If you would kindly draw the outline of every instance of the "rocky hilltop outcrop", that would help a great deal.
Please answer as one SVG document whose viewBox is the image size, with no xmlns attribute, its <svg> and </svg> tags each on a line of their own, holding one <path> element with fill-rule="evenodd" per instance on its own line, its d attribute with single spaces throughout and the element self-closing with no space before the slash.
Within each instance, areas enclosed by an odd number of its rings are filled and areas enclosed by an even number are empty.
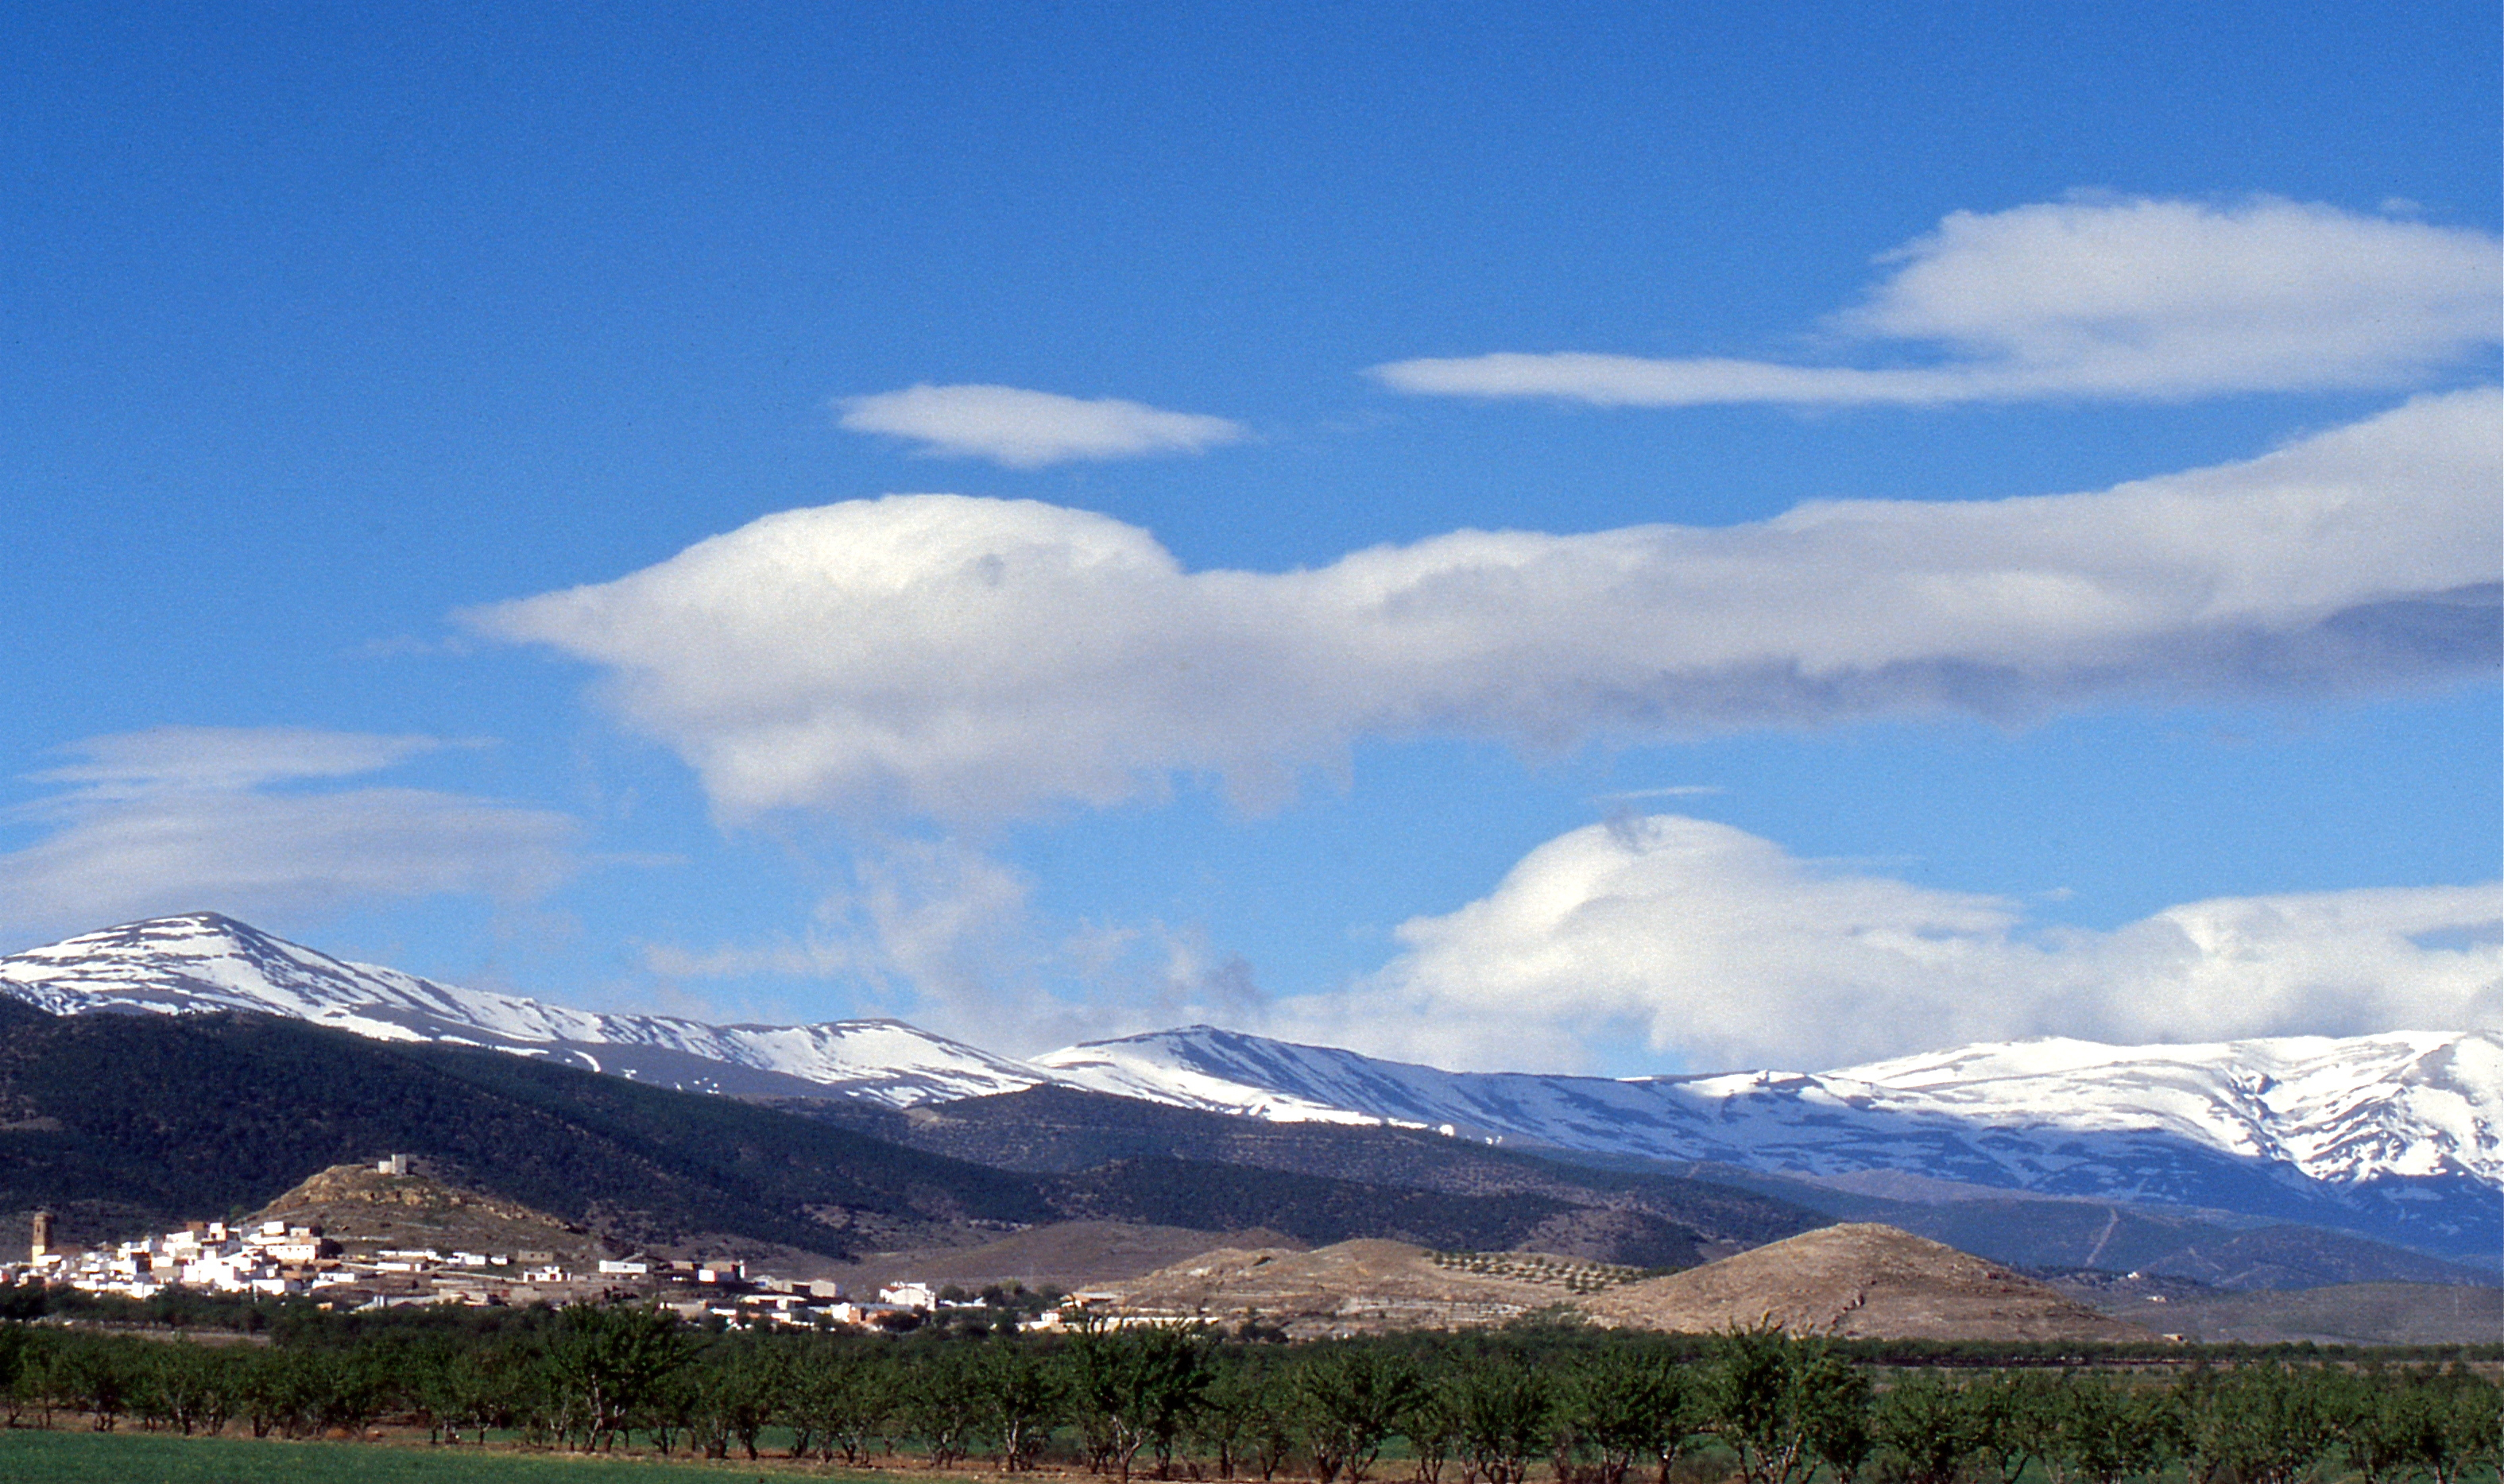
<svg viewBox="0 0 2504 1484">
<path fill-rule="evenodd" d="M 251 1222 L 282 1221 L 292 1225 L 316 1225 L 354 1256 L 388 1248 L 513 1253 L 542 1253 L 582 1264 L 614 1255 L 614 1246 L 580 1226 L 518 1202 L 453 1184 L 423 1168 L 396 1175 L 365 1164 L 339 1164 L 319 1171 L 252 1215 Z"/>
</svg>

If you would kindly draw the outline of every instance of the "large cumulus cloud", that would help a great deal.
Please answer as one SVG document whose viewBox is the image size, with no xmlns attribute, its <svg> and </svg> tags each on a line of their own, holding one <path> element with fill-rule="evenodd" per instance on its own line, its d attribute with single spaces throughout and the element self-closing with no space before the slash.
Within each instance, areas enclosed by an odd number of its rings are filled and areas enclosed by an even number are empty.
<svg viewBox="0 0 2504 1484">
<path fill-rule="evenodd" d="M 1712 1066 L 1818 1067 L 1975 1041 L 2059 1034 L 2131 1044 L 2492 1024 L 2499 1013 L 2498 885 L 2356 890 L 2212 900 L 2177 906 L 2110 931 L 2042 927 L 2006 898 L 1945 891 L 1796 857 L 1773 843 L 1718 823 L 1665 814 L 1582 828 L 1535 848 L 1482 900 L 1401 926 L 1402 953 L 1380 973 L 1346 991 L 1277 1005 L 1270 1029 L 1451 1067 L 1580 1069 L 1602 1038 Z"/>
<path fill-rule="evenodd" d="M 1969 502 L 1831 501 L 1727 529 L 1651 526 L 1574 535 L 1469 531 L 1353 553 L 1318 570 L 1187 572 L 1148 533 L 1097 514 L 1026 501 L 907 495 L 776 514 L 617 580 L 472 610 L 465 621 L 483 635 L 547 645 L 599 667 L 608 704 L 687 759 L 726 816 L 790 807 L 984 820 L 1152 794 L 1179 775 L 1219 778 L 1242 800 L 1274 799 L 1365 736 L 1459 735 L 1540 748 L 1945 712 L 2019 721 L 2062 707 L 2117 702 L 2366 693 L 2491 672 L 2498 659 L 2499 399 L 2492 389 L 2431 397 L 2250 460 L 2082 494 Z"/>
</svg>

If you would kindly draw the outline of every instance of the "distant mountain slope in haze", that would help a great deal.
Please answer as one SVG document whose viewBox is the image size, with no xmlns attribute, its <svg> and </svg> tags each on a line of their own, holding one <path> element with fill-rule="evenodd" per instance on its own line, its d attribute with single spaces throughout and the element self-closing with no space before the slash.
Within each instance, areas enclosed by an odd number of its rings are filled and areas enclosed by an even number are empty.
<svg viewBox="0 0 2504 1484">
<path fill-rule="evenodd" d="M 1553 1200 L 1580 1207 L 1640 1213 L 1677 1224 L 1702 1242 L 1744 1247 L 1797 1233 L 1823 1222 L 1812 1208 L 1723 1183 L 1649 1171 L 1613 1171 L 1577 1165 L 1411 1127 L 1266 1122 L 1051 1086 L 1016 1092 L 900 1111 L 823 1103 L 786 1105 L 916 1149 L 1012 1168 L 1050 1173 L 1074 1173 L 1116 1161 L 1175 1159 L 1352 1180 L 1447 1194 Z"/>
<path fill-rule="evenodd" d="M 2304 1288 L 2367 1280 L 2440 1285 L 2497 1286 L 2497 1266 L 2443 1260 L 2421 1251 L 2317 1225 L 2260 1221 L 2227 1212 L 1951 1187 L 1928 1199 L 1903 1199 L 1835 1188 L 1835 1184 L 1708 1164 L 1692 1167 L 1691 1174 L 1801 1204 L 1840 1221 L 1889 1225 L 2004 1264 L 2020 1268 L 2139 1270 L 2230 1290 Z"/>
</svg>

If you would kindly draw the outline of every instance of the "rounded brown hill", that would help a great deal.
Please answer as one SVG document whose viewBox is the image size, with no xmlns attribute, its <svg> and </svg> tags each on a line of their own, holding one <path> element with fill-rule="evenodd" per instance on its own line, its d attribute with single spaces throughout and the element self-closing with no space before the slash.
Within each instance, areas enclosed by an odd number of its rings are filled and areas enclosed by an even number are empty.
<svg viewBox="0 0 2504 1484">
<path fill-rule="evenodd" d="M 367 1165 L 346 1164 L 321 1170 L 251 1216 L 254 1223 L 277 1219 L 293 1225 L 318 1225 L 353 1256 L 365 1258 L 381 1249 L 428 1248 L 501 1254 L 541 1253 L 581 1265 L 613 1255 L 609 1244 L 583 1228 L 520 1203 L 459 1187 L 423 1172 L 393 1175 Z"/>
<path fill-rule="evenodd" d="M 1437 1252 L 1390 1240 L 1357 1239 L 1310 1250 L 1221 1248 L 1114 1287 L 1120 1308 L 1130 1313 L 1228 1321 L 1250 1319 L 1279 1325 L 1297 1338 L 1411 1328 L 1454 1328 L 1503 1323 L 1536 1311 L 1567 1305 L 1595 1289 L 1633 1278 L 1635 1269 L 1530 1252 L 1472 1253 Z"/>
<path fill-rule="evenodd" d="M 1703 1266 L 1589 1294 L 1581 1303 L 1597 1322 L 1613 1326 L 1702 1333 L 1773 1325 L 1797 1334 L 1877 1339 L 2147 1341 L 2158 1337 L 2149 1330 L 2096 1312 L 2045 1286 L 1957 1249 L 1880 1224 L 1846 1224 L 1804 1233 Z"/>
</svg>

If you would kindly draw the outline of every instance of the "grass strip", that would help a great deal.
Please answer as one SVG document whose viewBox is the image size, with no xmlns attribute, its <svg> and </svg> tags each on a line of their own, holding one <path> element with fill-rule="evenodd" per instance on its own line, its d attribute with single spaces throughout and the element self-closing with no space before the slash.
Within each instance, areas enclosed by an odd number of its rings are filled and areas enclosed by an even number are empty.
<svg viewBox="0 0 2504 1484">
<path fill-rule="evenodd" d="M 12 1484 L 727 1484 L 799 1477 L 859 1480 L 867 1476 L 784 1461 L 672 1462 L 354 1442 L 296 1442 L 119 1432 L 109 1433 L 13 1430 L 0 1432 L 0 1478 Z"/>
</svg>

